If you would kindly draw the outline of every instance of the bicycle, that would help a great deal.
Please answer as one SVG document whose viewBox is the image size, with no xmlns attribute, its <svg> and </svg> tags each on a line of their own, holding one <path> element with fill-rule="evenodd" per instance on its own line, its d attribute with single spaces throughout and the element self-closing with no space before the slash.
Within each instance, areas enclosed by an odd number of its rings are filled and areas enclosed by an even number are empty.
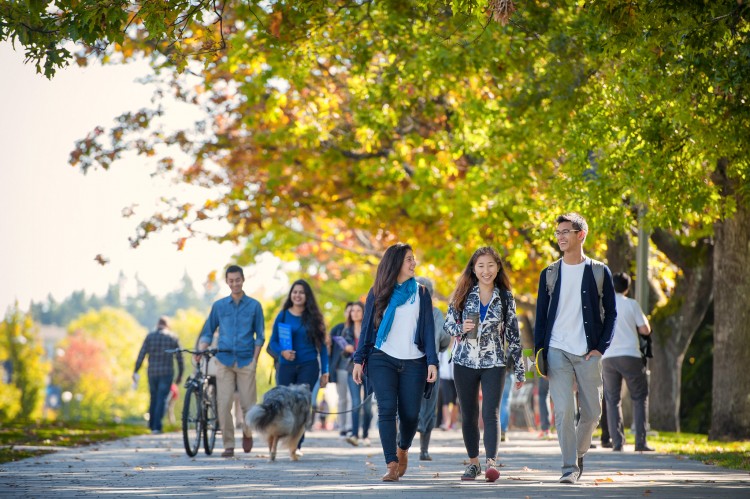
<svg viewBox="0 0 750 499">
<path fill-rule="evenodd" d="M 218 349 L 212 348 L 202 351 L 198 351 L 186 349 L 176 349 L 166 350 L 167 353 L 187 353 L 200 356 L 200 359 L 193 374 L 185 382 L 186 393 L 182 413 L 182 429 L 184 446 L 188 456 L 192 457 L 197 454 L 202 439 L 205 455 L 211 455 L 213 451 L 217 434 L 220 430 L 219 426 L 216 393 L 216 381 L 214 376 L 208 374 L 208 361 L 220 351 Z"/>
</svg>

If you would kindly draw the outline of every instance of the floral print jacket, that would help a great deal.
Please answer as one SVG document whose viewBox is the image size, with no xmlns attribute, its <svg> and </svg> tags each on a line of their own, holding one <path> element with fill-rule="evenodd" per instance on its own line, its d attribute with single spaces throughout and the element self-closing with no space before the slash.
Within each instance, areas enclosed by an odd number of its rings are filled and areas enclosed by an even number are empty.
<svg viewBox="0 0 750 499">
<path fill-rule="evenodd" d="M 477 339 L 467 339 L 462 327 L 464 318 L 469 314 L 474 313 L 479 314 L 480 308 L 479 286 L 475 285 L 467 296 L 462 314 L 457 311 L 452 303 L 449 307 L 443 329 L 452 336 L 459 338 L 453 350 L 452 360 L 455 364 L 474 369 L 498 367 L 506 365 L 506 353 L 504 349 L 504 343 L 508 344 L 508 354 L 513 358 L 515 366 L 515 377 L 517 381 L 525 381 L 524 365 L 522 361 L 522 352 L 515 303 L 512 293 L 506 290 L 502 291 L 495 287 L 485 318 L 480 322 Z M 505 301 L 507 305 L 507 311 L 503 311 L 503 302 L 500 293 L 505 293 Z"/>
</svg>

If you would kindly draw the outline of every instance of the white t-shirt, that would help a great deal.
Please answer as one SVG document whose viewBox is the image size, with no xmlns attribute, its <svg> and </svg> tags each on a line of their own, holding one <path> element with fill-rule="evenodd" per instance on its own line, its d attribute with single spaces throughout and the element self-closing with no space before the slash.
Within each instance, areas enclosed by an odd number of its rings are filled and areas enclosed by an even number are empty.
<svg viewBox="0 0 750 499">
<path fill-rule="evenodd" d="M 381 345 L 380 350 L 395 358 L 404 360 L 421 358 L 426 354 L 421 352 L 414 342 L 417 329 L 420 307 L 420 300 L 418 290 L 413 304 L 408 301 L 396 309 L 393 322 L 385 342 Z M 433 320 L 431 315 L 428 320 Z"/>
<path fill-rule="evenodd" d="M 582 312 L 581 290 L 585 266 L 585 262 L 571 266 L 562 261 L 560 271 L 560 292 L 555 320 L 551 333 L 550 346 L 575 355 L 585 355 L 588 351 Z"/>
<path fill-rule="evenodd" d="M 609 347 L 603 355 L 603 358 L 626 356 L 641 358 L 639 345 L 637 328 L 648 324 L 647 318 L 642 311 L 638 302 L 620 293 L 616 293 L 616 302 L 617 316 L 611 342 Z"/>
</svg>

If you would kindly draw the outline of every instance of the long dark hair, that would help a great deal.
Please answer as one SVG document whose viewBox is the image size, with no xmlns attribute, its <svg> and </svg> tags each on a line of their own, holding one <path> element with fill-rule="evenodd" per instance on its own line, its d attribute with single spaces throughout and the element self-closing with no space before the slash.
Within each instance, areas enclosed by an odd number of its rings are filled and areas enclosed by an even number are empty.
<svg viewBox="0 0 750 499">
<path fill-rule="evenodd" d="M 462 314 L 467 296 L 473 287 L 478 283 L 478 279 L 474 273 L 474 267 L 479 257 L 486 255 L 490 255 L 494 259 L 498 266 L 498 272 L 495 278 L 494 283 L 501 291 L 506 290 L 511 291 L 510 283 L 499 254 L 493 247 L 483 247 L 476 250 L 470 259 L 458 280 L 457 284 L 450 301 L 459 314 Z"/>
<path fill-rule="evenodd" d="M 354 307 L 359 307 L 362 311 L 364 317 L 364 315 L 365 305 L 360 301 L 356 301 L 358 302 L 350 302 L 349 306 Z M 351 310 L 350 312 L 346 318 L 345 327 L 348 328 L 353 328 L 354 324 L 354 322 L 351 318 Z"/>
<path fill-rule="evenodd" d="M 396 285 L 398 276 L 408 251 L 413 251 L 412 247 L 408 244 L 404 243 L 397 243 L 387 248 L 378 266 L 375 281 L 373 285 L 373 293 L 375 297 L 375 304 L 374 327 L 377 330 L 387 307 Z"/>
<path fill-rule="evenodd" d="M 293 306 L 291 298 L 292 290 L 298 285 L 302 286 L 305 294 L 305 301 L 304 308 L 301 320 L 307 331 L 307 339 L 320 351 L 325 342 L 326 330 L 324 319 L 321 313 L 310 285 L 304 279 L 298 279 L 291 286 L 286 300 L 283 306 L 283 311 L 287 310 Z"/>
</svg>

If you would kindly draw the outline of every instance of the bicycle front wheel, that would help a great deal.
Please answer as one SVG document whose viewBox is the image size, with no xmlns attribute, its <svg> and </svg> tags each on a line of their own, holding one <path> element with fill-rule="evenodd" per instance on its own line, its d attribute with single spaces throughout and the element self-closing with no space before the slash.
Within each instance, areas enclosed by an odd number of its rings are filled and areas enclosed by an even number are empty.
<svg viewBox="0 0 750 499">
<path fill-rule="evenodd" d="M 182 426 L 184 446 L 188 456 L 192 457 L 197 454 L 200 443 L 201 436 L 203 432 L 201 391 L 200 387 L 192 385 L 187 388 L 182 415 Z"/>
<path fill-rule="evenodd" d="M 203 435 L 204 450 L 207 455 L 211 455 L 215 445 L 216 437 L 219 427 L 217 408 L 216 387 L 211 384 L 207 384 L 204 393 L 204 413 L 205 429 Z"/>
</svg>

